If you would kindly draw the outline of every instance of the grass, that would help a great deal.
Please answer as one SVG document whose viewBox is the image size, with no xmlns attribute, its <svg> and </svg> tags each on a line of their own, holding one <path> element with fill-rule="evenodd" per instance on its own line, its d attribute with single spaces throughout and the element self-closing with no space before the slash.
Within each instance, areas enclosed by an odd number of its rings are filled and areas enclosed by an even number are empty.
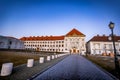
<svg viewBox="0 0 120 80">
<path fill-rule="evenodd" d="M 112 74 L 120 79 L 120 73 L 118 74 L 115 73 L 115 64 L 114 64 L 114 58 L 111 57 L 108 57 L 108 56 L 107 57 L 103 57 L 103 56 L 89 55 L 89 56 L 85 57 L 91 61 L 96 64 L 99 65 L 101 68 L 105 69 L 107 71 L 111 73 Z M 120 61 L 119 61 L 120 62 Z M 120 63 L 119 64 L 120 64 Z"/>
<path fill-rule="evenodd" d="M 39 59 L 40 56 L 44 56 L 46 58 L 47 55 L 53 55 L 53 53 L 43 53 L 37 52 L 37 54 L 34 53 L 34 54 L 30 52 L 27 53 L 23 52 L 19 52 L 11 51 L 13 52 L 4 51 L 0 51 L 0 64 L 4 63 L 5 62 L 13 62 L 15 66 L 22 64 L 27 63 L 27 59 L 30 58 L 32 58 L 36 60 L 34 63 L 34 66 L 31 68 L 26 67 L 26 65 L 22 65 L 14 68 L 11 75 L 7 76 L 0 76 L 0 80 L 26 80 L 39 73 L 40 73 L 45 70 L 49 67 L 54 65 L 58 63 L 60 61 L 66 57 L 66 56 L 61 57 L 54 59 L 50 61 L 46 61 L 46 60 L 45 58 L 45 62 L 41 64 L 40 64 L 38 59 Z"/>
<path fill-rule="evenodd" d="M 34 54 L 30 52 L 26 53 L 27 52 L 23 52 L 9 51 L 0 51 L 0 70 L 1 68 L 3 63 L 13 62 L 14 66 L 16 66 L 27 63 L 27 59 L 30 59 L 31 58 L 35 60 L 35 61 L 40 59 L 38 58 L 41 56 L 45 56 L 53 54 L 54 53 L 47 54 L 49 53 L 46 54 L 37 52 L 39 53 L 35 54 Z"/>
</svg>

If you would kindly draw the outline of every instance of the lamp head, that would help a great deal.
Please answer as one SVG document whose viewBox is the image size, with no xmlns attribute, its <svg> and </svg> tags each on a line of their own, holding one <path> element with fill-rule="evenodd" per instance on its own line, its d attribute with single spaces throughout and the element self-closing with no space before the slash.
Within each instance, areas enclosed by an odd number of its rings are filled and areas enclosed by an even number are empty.
<svg viewBox="0 0 120 80">
<path fill-rule="evenodd" d="M 112 29 L 114 28 L 114 23 L 112 22 L 109 23 L 109 28 Z"/>
<path fill-rule="evenodd" d="M 109 35 L 108 40 L 111 41 L 112 39 L 111 35 L 110 37 Z"/>
</svg>

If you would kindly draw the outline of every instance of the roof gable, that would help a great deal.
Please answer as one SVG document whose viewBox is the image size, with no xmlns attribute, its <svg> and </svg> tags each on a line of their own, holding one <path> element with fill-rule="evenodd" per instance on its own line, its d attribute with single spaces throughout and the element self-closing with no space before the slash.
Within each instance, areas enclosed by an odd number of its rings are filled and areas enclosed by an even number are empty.
<svg viewBox="0 0 120 80">
<path fill-rule="evenodd" d="M 84 38 L 85 35 L 76 29 L 74 28 L 64 36 L 74 36 L 72 37 L 77 36 L 83 36 Z"/>
<path fill-rule="evenodd" d="M 104 36 L 106 35 L 101 36 L 97 35 L 98 36 L 95 36 L 87 42 L 91 41 L 95 41 L 106 42 L 111 42 L 112 40 L 107 39 L 110 37 L 108 36 Z M 120 41 L 120 36 L 114 36 L 114 40 L 117 42 L 119 39 Z"/>
</svg>

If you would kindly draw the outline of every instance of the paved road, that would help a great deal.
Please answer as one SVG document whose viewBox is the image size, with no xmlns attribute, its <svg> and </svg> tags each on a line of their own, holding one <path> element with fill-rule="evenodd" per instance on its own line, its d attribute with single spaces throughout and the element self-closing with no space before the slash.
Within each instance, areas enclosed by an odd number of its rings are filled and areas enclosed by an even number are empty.
<svg viewBox="0 0 120 80">
<path fill-rule="evenodd" d="M 41 74 L 34 79 L 35 80 L 114 80 L 114 79 L 104 72 L 97 67 L 89 61 L 87 60 L 83 57 L 79 55 L 71 55 L 69 56 L 54 66 Z"/>
</svg>

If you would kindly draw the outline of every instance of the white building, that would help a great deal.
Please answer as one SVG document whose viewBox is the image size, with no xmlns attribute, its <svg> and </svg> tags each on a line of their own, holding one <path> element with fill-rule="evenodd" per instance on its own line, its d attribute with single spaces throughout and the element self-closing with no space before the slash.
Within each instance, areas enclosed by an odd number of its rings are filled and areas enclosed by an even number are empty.
<svg viewBox="0 0 120 80">
<path fill-rule="evenodd" d="M 0 36 L 0 49 L 24 49 L 24 43 L 20 40 L 13 37 Z"/>
<path fill-rule="evenodd" d="M 105 53 L 109 54 L 110 53 L 114 53 L 113 47 L 113 43 L 111 39 L 110 41 L 108 38 L 109 37 L 104 35 L 102 36 L 96 35 L 98 36 L 95 36 L 87 42 L 87 52 L 91 54 L 100 54 Z M 118 54 L 120 54 L 120 36 L 114 36 L 115 43 L 116 49 Z"/>
<path fill-rule="evenodd" d="M 40 36 L 34 37 L 36 36 L 30 37 L 22 37 L 21 40 L 24 41 L 25 48 L 28 49 L 33 49 L 38 51 L 42 51 L 57 52 L 66 52 L 75 53 L 79 53 L 84 54 L 86 52 L 85 41 L 85 35 L 79 31 L 75 29 L 73 29 L 65 35 L 61 36 L 44 36 L 38 37 Z"/>
</svg>

